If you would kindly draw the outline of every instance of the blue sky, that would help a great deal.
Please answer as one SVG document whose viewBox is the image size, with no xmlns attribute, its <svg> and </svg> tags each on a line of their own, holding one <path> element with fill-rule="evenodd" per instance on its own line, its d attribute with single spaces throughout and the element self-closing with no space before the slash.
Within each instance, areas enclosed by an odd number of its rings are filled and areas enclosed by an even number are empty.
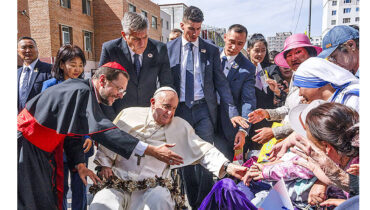
<svg viewBox="0 0 370 210">
<path fill-rule="evenodd" d="M 179 1 L 165 0 L 151 0 L 155 3 L 159 4 L 180 3 L 184 3 L 188 6 L 193 5 L 198 7 L 203 11 L 205 18 L 204 24 L 226 28 L 232 24 L 239 23 L 247 27 L 249 34 L 260 32 L 266 36 L 274 36 L 276 32 L 286 32 L 290 31 L 294 33 L 303 33 L 308 27 L 309 0 L 183 0 Z M 322 15 L 322 0 L 312 0 L 311 31 L 311 36 L 321 35 Z M 302 4 L 300 16 L 298 21 L 299 12 Z"/>
</svg>

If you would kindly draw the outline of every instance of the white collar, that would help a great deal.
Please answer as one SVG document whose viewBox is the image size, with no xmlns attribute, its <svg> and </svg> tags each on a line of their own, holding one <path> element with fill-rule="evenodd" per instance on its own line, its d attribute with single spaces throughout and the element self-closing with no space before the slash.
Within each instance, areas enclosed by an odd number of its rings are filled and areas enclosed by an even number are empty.
<svg viewBox="0 0 370 210">
<path fill-rule="evenodd" d="M 23 65 L 23 69 L 22 70 L 26 67 L 30 68 L 30 69 L 32 73 L 34 69 L 36 64 L 37 63 L 39 59 L 38 58 L 36 59 L 28 66 L 24 64 Z"/>
<path fill-rule="evenodd" d="M 230 63 L 234 61 L 238 54 L 233 56 L 227 56 L 225 54 L 224 49 L 223 49 L 220 56 L 222 58 L 224 56 L 226 56 L 227 59 L 228 63 Z"/>
<path fill-rule="evenodd" d="M 199 48 L 199 37 L 193 42 L 192 42 L 194 46 L 197 46 L 195 47 Z M 185 45 L 190 41 L 188 41 L 185 39 L 184 38 L 182 35 L 182 46 L 185 47 Z"/>
</svg>

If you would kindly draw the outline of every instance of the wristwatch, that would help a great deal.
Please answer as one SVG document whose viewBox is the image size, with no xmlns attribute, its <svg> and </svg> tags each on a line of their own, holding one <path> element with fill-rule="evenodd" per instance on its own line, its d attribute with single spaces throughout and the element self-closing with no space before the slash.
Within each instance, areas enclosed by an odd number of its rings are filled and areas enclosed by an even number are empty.
<svg viewBox="0 0 370 210">
<path fill-rule="evenodd" d="M 227 168 L 231 162 L 230 161 L 226 161 L 223 165 L 223 168 L 226 173 L 227 173 Z"/>
</svg>

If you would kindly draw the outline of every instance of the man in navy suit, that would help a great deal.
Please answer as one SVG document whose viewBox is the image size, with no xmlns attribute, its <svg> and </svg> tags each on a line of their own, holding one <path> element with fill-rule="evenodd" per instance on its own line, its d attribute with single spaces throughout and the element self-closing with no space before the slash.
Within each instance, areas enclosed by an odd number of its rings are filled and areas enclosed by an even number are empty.
<svg viewBox="0 0 370 210">
<path fill-rule="evenodd" d="M 38 58 L 38 49 L 35 41 L 33 38 L 24 36 L 19 39 L 17 48 L 18 54 L 23 61 L 23 67 L 19 68 L 17 73 L 18 93 L 18 114 L 25 106 L 26 102 L 41 92 L 43 82 L 51 78 L 51 71 L 52 65 L 41 61 Z"/>
<path fill-rule="evenodd" d="M 214 139 L 214 128 L 216 127 L 217 115 L 217 101 L 216 90 L 225 104 L 224 108 L 229 117 L 229 121 L 232 120 L 233 124 L 237 123 L 245 126 L 247 124 L 245 120 L 239 116 L 236 108 L 234 104 L 230 88 L 225 76 L 221 71 L 220 56 L 218 48 L 199 37 L 203 20 L 203 13 L 198 7 L 190 6 L 184 11 L 184 15 L 180 27 L 184 32 L 182 36 L 167 43 L 167 46 L 174 83 L 175 88 L 178 93 L 180 102 L 176 111 L 176 115 L 183 118 L 191 124 L 195 130 L 196 134 L 208 142 L 213 143 Z M 189 203 L 193 209 L 198 209 L 202 201 L 212 188 L 213 183 L 212 174 L 202 168 L 198 164 L 194 166 L 187 166 L 182 169 L 182 178 L 185 183 L 185 187 Z"/>
<path fill-rule="evenodd" d="M 173 82 L 169 64 L 169 62 L 166 45 L 158 41 L 148 38 L 148 20 L 144 15 L 131 12 L 126 12 L 122 20 L 122 25 L 123 29 L 121 33 L 123 37 L 103 43 L 99 66 L 114 61 L 122 65 L 127 71 L 130 77 L 127 88 L 127 93 L 123 99 L 118 99 L 111 107 L 107 106 L 103 106 L 102 108 L 107 116 L 112 120 L 113 120 L 122 109 L 129 107 L 145 107 L 150 106 L 150 99 L 154 93 L 158 86 L 172 86 Z"/>
<path fill-rule="evenodd" d="M 255 66 L 240 52 L 243 48 L 246 42 L 247 34 L 247 29 L 243 26 L 239 24 L 235 24 L 230 26 L 227 32 L 224 36 L 225 48 L 220 48 L 221 52 L 221 68 L 229 83 L 234 102 L 241 116 L 247 119 L 248 118 L 248 114 L 254 110 L 256 106 L 255 85 Z M 234 155 L 234 150 L 243 148 L 245 141 L 245 136 L 248 135 L 249 128 L 245 129 L 241 127 L 234 127 L 228 119 L 229 119 L 228 113 L 226 113 L 224 108 L 225 104 L 222 100 L 218 108 L 217 132 L 216 133 L 215 145 L 231 162 Z"/>
</svg>

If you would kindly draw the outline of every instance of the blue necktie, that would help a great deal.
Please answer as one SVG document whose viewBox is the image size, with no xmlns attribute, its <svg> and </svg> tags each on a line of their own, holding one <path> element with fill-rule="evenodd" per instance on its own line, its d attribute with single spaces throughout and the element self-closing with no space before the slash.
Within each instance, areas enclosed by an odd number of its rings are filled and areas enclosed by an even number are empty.
<svg viewBox="0 0 370 210">
<path fill-rule="evenodd" d="M 224 71 L 226 62 L 227 61 L 227 57 L 225 56 L 224 56 L 223 55 L 221 64 L 222 66 L 222 71 Z"/>
<path fill-rule="evenodd" d="M 25 72 L 22 85 L 19 90 L 19 96 L 20 108 L 23 109 L 27 100 L 27 91 L 29 87 L 28 88 L 28 84 L 30 73 L 30 69 L 29 67 L 25 67 L 23 71 Z"/>
<path fill-rule="evenodd" d="M 191 108 L 194 100 L 194 70 L 193 51 L 193 44 L 190 42 L 186 44 L 186 47 L 188 51 L 186 66 L 186 72 L 185 91 L 185 103 L 187 107 Z"/>
<path fill-rule="evenodd" d="M 139 58 L 139 54 L 134 54 L 134 64 L 137 76 L 138 77 L 139 77 L 141 66 Z"/>
</svg>

